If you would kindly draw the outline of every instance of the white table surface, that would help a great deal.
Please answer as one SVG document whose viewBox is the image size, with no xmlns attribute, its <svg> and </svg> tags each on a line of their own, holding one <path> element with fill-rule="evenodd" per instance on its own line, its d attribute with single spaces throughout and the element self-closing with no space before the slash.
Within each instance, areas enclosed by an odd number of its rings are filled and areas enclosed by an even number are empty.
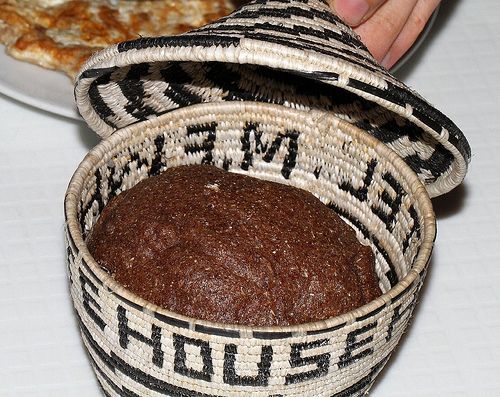
<svg viewBox="0 0 500 397">
<path fill-rule="evenodd" d="M 433 200 L 438 220 L 438 237 L 429 274 L 409 331 L 371 392 L 373 397 L 418 396 L 500 397 L 500 75 L 500 2 L 496 0 L 445 0 L 436 24 L 429 38 L 408 65 L 397 74 L 426 97 L 460 126 L 468 137 L 473 153 L 470 170 L 464 184 L 446 196 Z M 69 297 L 63 241 L 63 197 L 69 179 L 83 156 L 98 140 L 83 123 L 45 113 L 0 95 L 0 397 L 44 396 L 98 397 L 101 393 L 81 344 Z"/>
</svg>

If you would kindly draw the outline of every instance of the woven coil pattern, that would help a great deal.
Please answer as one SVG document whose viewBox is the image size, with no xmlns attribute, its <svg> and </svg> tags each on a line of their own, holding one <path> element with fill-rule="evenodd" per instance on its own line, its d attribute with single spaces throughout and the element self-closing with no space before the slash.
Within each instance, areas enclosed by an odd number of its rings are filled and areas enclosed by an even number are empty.
<svg viewBox="0 0 500 397">
<path fill-rule="evenodd" d="M 97 376 L 106 394 L 113 397 L 152 396 L 206 397 L 219 396 L 361 396 L 368 390 L 402 335 L 413 309 L 425 275 L 435 236 L 434 214 L 424 186 L 399 156 L 377 140 L 327 112 L 290 109 L 279 105 L 250 102 L 223 102 L 190 106 L 121 130 L 100 144 L 88 154 L 73 177 L 65 197 L 66 235 L 71 290 L 83 338 Z M 85 237 L 109 199 L 139 182 L 170 167 L 202 163 L 211 164 L 224 169 L 296 186 L 310 191 L 343 217 L 357 232 L 361 240 L 372 247 L 376 255 L 376 271 L 384 294 L 376 300 L 345 315 L 314 323 L 288 327 L 255 328 L 211 323 L 183 317 L 145 302 L 116 283 L 91 257 L 85 245 Z"/>
<path fill-rule="evenodd" d="M 470 157 L 470 148 L 465 138 L 456 125 L 417 94 L 391 75 L 375 61 L 353 31 L 334 16 L 325 0 L 255 0 L 228 16 L 206 26 L 179 36 L 144 38 L 118 44 L 97 54 L 86 63 L 78 79 L 75 92 L 79 110 L 89 125 L 105 138 L 118 129 L 178 108 L 198 103 L 241 100 L 281 104 L 288 107 L 327 110 L 368 132 L 399 153 L 425 183 L 431 196 L 448 192 L 463 180 Z"/>
</svg>

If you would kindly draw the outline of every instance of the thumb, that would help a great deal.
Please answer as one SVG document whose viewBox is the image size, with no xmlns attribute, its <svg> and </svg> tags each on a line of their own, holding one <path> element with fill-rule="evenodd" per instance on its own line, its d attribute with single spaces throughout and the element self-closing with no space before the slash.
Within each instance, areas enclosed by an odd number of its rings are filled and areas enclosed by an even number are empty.
<svg viewBox="0 0 500 397">
<path fill-rule="evenodd" d="M 336 13 L 349 25 L 354 27 L 359 25 L 371 16 L 386 0 L 329 0 L 330 4 Z"/>
</svg>

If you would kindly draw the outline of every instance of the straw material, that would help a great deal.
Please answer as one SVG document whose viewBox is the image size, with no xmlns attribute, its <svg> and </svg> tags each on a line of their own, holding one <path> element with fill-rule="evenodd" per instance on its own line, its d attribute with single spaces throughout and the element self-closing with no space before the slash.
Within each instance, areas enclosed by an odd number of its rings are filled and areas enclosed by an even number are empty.
<svg viewBox="0 0 500 397">
<path fill-rule="evenodd" d="M 89 125 L 104 138 L 119 129 L 181 107 L 198 103 L 242 100 L 281 104 L 288 107 L 326 110 L 368 132 L 395 150 L 423 180 L 431 196 L 442 194 L 456 187 L 464 178 L 470 157 L 470 148 L 462 133 L 449 119 L 377 64 L 353 31 L 336 18 L 325 0 L 255 0 L 230 15 L 199 29 L 174 37 L 143 38 L 118 44 L 97 54 L 86 63 L 78 79 L 75 92 L 79 110 Z"/>
<path fill-rule="evenodd" d="M 435 236 L 435 220 L 429 198 L 423 185 L 401 158 L 379 141 L 328 112 L 319 110 L 297 110 L 278 105 L 249 102 L 222 102 L 189 106 L 120 130 L 94 148 L 79 166 L 70 183 L 65 200 L 66 234 L 71 290 L 84 342 L 99 380 L 106 394 L 113 397 L 150 396 L 208 397 L 215 396 L 286 396 L 343 397 L 364 395 L 388 359 L 407 325 L 425 275 Z M 355 228 L 361 240 L 370 245 L 376 254 L 376 271 L 384 294 L 376 300 L 347 314 L 315 323 L 286 327 L 255 328 L 197 321 L 155 306 L 134 295 L 119 285 L 91 257 L 85 245 L 85 237 L 110 198 L 133 186 L 141 180 L 174 166 L 205 163 L 229 170 L 296 186 L 311 191 Z"/>
</svg>

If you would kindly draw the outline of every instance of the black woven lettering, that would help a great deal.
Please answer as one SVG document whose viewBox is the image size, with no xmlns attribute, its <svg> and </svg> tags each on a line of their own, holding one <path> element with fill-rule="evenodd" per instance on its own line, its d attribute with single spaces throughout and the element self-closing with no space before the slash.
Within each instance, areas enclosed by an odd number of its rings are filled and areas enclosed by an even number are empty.
<svg viewBox="0 0 500 397">
<path fill-rule="evenodd" d="M 339 187 L 341 189 L 348 192 L 362 202 L 366 201 L 369 187 L 372 181 L 375 169 L 378 163 L 376 159 L 371 159 L 367 164 L 367 168 L 365 173 L 365 177 L 363 181 L 363 186 L 357 189 L 352 186 L 350 182 L 345 181 L 340 184 Z"/>
<path fill-rule="evenodd" d="M 90 317 L 101 330 L 105 330 L 106 324 L 102 318 L 97 314 L 96 310 L 101 311 L 101 307 L 86 288 L 88 286 L 94 295 L 98 295 L 98 289 L 92 281 L 79 269 L 79 279 L 81 287 L 83 302 L 83 306 L 85 310 Z"/>
<path fill-rule="evenodd" d="M 288 139 L 288 152 L 285 156 L 283 162 L 283 166 L 281 172 L 285 179 L 288 179 L 290 175 L 296 164 L 296 160 L 298 151 L 298 140 L 300 133 L 297 131 L 286 131 L 284 134 L 280 133 L 278 134 L 271 144 L 270 148 L 266 150 L 263 159 L 266 162 L 271 162 L 279 149 L 284 139 Z"/>
<path fill-rule="evenodd" d="M 257 364 L 258 370 L 258 374 L 255 376 L 241 376 L 236 373 L 235 364 L 237 357 L 237 346 L 233 344 L 229 344 L 225 346 L 225 350 L 223 374 L 223 379 L 226 384 L 244 386 L 267 386 L 270 373 L 270 369 L 273 356 L 273 351 L 271 346 L 262 346 L 261 351 L 261 361 Z"/>
<path fill-rule="evenodd" d="M 255 153 L 260 154 L 261 151 L 266 152 L 267 150 L 267 145 L 264 146 L 261 141 L 262 133 L 258 128 L 258 124 L 250 122 L 247 122 L 244 128 L 244 133 L 241 139 L 242 146 L 241 147 L 242 151 L 244 151 L 244 157 L 242 162 L 240 166 L 243 170 L 248 170 L 253 163 L 253 151 L 251 147 L 251 135 L 253 135 L 255 143 Z"/>
<path fill-rule="evenodd" d="M 195 379 L 203 380 L 209 382 L 211 381 L 212 374 L 214 373 L 211 352 L 212 350 L 208 342 L 198 339 L 194 339 L 182 336 L 174 333 L 173 337 L 174 341 L 173 342 L 175 350 L 174 365 L 174 371 L 185 376 Z M 202 359 L 203 365 L 202 371 L 195 370 L 187 367 L 186 360 L 187 358 L 185 348 L 186 343 L 200 348 L 200 354 Z"/>
<path fill-rule="evenodd" d="M 165 135 L 159 135 L 154 139 L 155 149 L 155 155 L 152 161 L 151 166 L 149 173 L 150 176 L 158 175 L 163 167 L 167 166 L 166 165 L 162 158 L 162 152 L 164 147 L 165 141 Z"/>
<path fill-rule="evenodd" d="M 164 353 L 161 347 L 161 328 L 160 328 L 153 324 L 151 334 L 151 339 L 145 336 L 128 326 L 128 319 L 126 315 L 127 311 L 124 307 L 118 305 L 117 311 L 119 334 L 119 338 L 120 346 L 124 349 L 128 349 L 129 336 L 133 337 L 143 343 L 153 348 L 153 352 L 152 363 L 158 367 L 162 368 L 164 360 Z"/>
<path fill-rule="evenodd" d="M 390 208 L 390 212 L 386 213 L 382 208 L 376 207 L 372 207 L 372 211 L 384 222 L 388 230 L 392 232 L 395 226 L 396 222 L 396 216 L 400 211 L 403 198 L 406 193 L 400 183 L 389 173 L 385 173 L 382 177 L 383 180 L 388 183 L 395 192 L 397 196 L 393 199 L 391 195 L 385 190 L 381 194 L 381 198 L 384 203 Z"/>
<path fill-rule="evenodd" d="M 316 364 L 317 368 L 309 371 L 295 374 L 287 374 L 285 378 L 285 385 L 303 382 L 311 379 L 318 378 L 327 374 L 330 366 L 330 353 L 325 353 L 318 355 L 304 357 L 300 356 L 302 351 L 316 348 L 327 345 L 330 341 L 327 339 L 322 339 L 313 342 L 297 344 L 293 344 L 291 347 L 290 362 L 291 367 L 294 368 L 312 364 Z"/>
<path fill-rule="evenodd" d="M 356 354 L 353 354 L 353 351 L 358 349 L 364 346 L 373 341 L 373 335 L 370 335 L 364 339 L 357 340 L 358 336 L 359 336 L 375 328 L 378 322 L 373 322 L 359 329 L 354 330 L 347 335 L 346 342 L 345 353 L 339 357 L 338 367 L 341 369 L 344 368 L 361 359 L 372 354 L 373 352 L 373 348 L 367 348 Z"/>
<path fill-rule="evenodd" d="M 199 135 L 207 133 L 207 135 L 201 144 L 197 144 L 187 145 L 185 148 L 185 153 L 190 154 L 188 153 L 195 154 L 201 152 L 206 152 L 201 162 L 203 164 L 213 164 L 213 156 L 212 152 L 214 148 L 214 144 L 216 139 L 216 133 L 217 123 L 213 122 L 209 124 L 199 125 L 192 125 L 187 127 L 187 135 Z"/>
<path fill-rule="evenodd" d="M 283 139 L 283 135 L 280 133 L 273 141 L 269 150 L 266 150 L 265 154 L 262 159 L 266 162 L 270 162 L 273 160 L 276 153 L 279 149 L 281 145 Z"/>
<path fill-rule="evenodd" d="M 288 142 L 287 147 L 288 152 L 285 156 L 281 172 L 284 177 L 288 179 L 296 164 L 296 160 L 298 151 L 298 140 L 300 133 L 297 131 L 287 131 L 284 133 L 278 133 L 270 145 L 262 143 L 262 133 L 258 128 L 258 124 L 249 122 L 245 125 L 243 135 L 240 140 L 242 144 L 241 149 L 244 153 L 243 160 L 239 167 L 247 171 L 253 163 L 254 154 L 263 154 L 262 159 L 266 162 L 271 162 L 280 148 L 285 138 Z M 253 149 L 251 143 L 253 134 L 254 147 Z"/>
<path fill-rule="evenodd" d="M 287 179 L 288 179 L 290 175 L 296 164 L 296 160 L 298 152 L 298 138 L 300 134 L 298 131 L 287 131 L 285 135 L 289 139 L 288 148 L 288 153 L 285 157 L 283 163 L 283 167 L 281 171 L 282 175 Z"/>
</svg>

